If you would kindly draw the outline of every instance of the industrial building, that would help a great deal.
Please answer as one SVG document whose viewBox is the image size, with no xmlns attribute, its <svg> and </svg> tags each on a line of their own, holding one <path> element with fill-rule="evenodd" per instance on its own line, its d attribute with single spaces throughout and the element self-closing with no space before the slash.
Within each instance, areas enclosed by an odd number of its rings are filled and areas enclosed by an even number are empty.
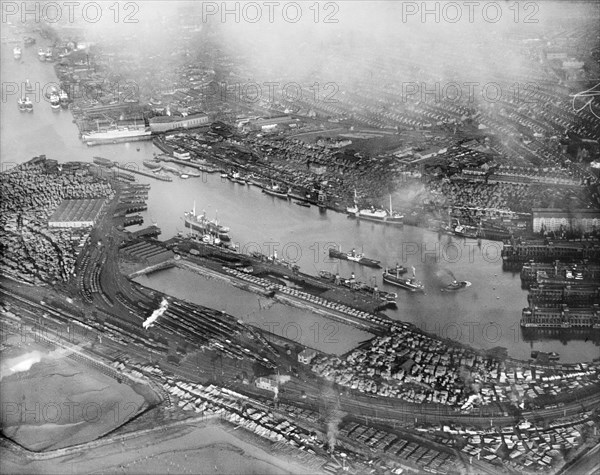
<svg viewBox="0 0 600 475">
<path fill-rule="evenodd" d="M 63 200 L 49 219 L 48 224 L 49 227 L 69 228 L 75 228 L 90 227 L 94 226 L 97 221 L 100 214 L 106 203 L 105 199 L 87 199 Z"/>
<path fill-rule="evenodd" d="M 556 208 L 533 208 L 533 231 L 537 233 L 543 229 L 548 232 L 564 230 L 582 231 L 586 233 L 595 231 L 600 229 L 600 211 L 596 209 L 577 209 L 571 210 Z"/>
<path fill-rule="evenodd" d="M 209 121 L 209 116 L 202 114 L 197 114 L 185 117 L 165 116 L 154 117 L 149 120 L 150 129 L 152 133 L 157 133 L 166 132 L 171 130 L 191 128 L 208 125 Z"/>
</svg>

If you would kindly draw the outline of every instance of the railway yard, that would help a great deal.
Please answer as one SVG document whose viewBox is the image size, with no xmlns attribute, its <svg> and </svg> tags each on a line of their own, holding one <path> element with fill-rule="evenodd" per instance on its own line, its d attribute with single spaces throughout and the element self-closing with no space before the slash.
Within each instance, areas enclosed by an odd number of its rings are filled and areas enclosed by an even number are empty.
<svg viewBox="0 0 600 475">
<path fill-rule="evenodd" d="M 510 471 L 558 467 L 595 440 L 600 362 L 562 364 L 512 360 L 436 338 L 408 325 L 391 320 L 377 310 L 386 304 L 371 295 L 305 274 L 283 261 L 258 255 L 248 255 L 181 237 L 161 242 L 139 233 L 129 233 L 124 226 L 128 215 L 143 207 L 147 187 L 100 174 L 93 164 L 53 171 L 68 189 L 70 172 L 88 178 L 91 189 L 106 192 L 106 203 L 97 223 L 78 232 L 83 245 L 71 252 L 74 260 L 72 271 L 51 287 L 44 284 L 32 287 L 26 283 L 33 273 L 44 278 L 46 261 L 37 261 L 40 269 L 11 268 L 2 279 L 3 355 L 34 341 L 51 351 L 59 347 L 80 359 L 79 363 L 98 367 L 119 381 L 146 385 L 160 400 L 133 422 L 121 425 L 111 440 L 181 426 L 198 417 L 253 439 L 313 470 L 332 473 L 346 469 L 358 474 L 372 468 L 381 472 L 400 470 L 449 473 L 471 469 L 492 470 L 500 464 Z M 300 363 L 303 346 L 219 311 L 177 299 L 135 283 L 131 277 L 170 266 L 178 266 L 219 278 L 242 289 L 367 330 L 374 337 L 345 355 L 331 355 L 317 350 Z M 33 453 L 9 438 L 3 439 L 4 450 L 16 450 L 35 460 L 52 452 L 61 454 L 104 443 L 102 438 L 73 447 Z M 11 172 L 36 177 L 49 163 L 38 159 Z M 27 193 L 23 201 L 9 200 L 17 217 L 27 210 Z M 40 230 L 52 240 L 53 229 Z M 141 324 L 153 320 L 148 329 Z"/>
</svg>

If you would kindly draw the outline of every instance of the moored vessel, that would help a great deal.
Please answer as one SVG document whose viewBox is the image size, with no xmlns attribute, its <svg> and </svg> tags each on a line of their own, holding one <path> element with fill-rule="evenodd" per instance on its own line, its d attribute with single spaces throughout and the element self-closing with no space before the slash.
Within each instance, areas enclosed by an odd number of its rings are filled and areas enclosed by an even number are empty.
<svg viewBox="0 0 600 475">
<path fill-rule="evenodd" d="M 14 59 L 18 60 L 21 59 L 22 53 L 22 51 L 20 47 L 19 46 L 15 46 L 13 49 L 13 53 Z"/>
<path fill-rule="evenodd" d="M 284 199 L 288 199 L 288 196 L 287 191 L 280 188 L 279 185 L 273 184 L 269 186 L 264 187 L 262 191 L 267 194 L 273 196 Z"/>
<path fill-rule="evenodd" d="M 68 108 L 69 100 L 68 94 L 63 90 L 61 89 L 59 93 L 59 96 L 60 106 L 64 108 Z"/>
<path fill-rule="evenodd" d="M 60 108 L 60 100 L 59 95 L 53 92 L 50 96 L 49 101 L 50 101 L 50 105 L 52 109 L 56 110 Z"/>
</svg>

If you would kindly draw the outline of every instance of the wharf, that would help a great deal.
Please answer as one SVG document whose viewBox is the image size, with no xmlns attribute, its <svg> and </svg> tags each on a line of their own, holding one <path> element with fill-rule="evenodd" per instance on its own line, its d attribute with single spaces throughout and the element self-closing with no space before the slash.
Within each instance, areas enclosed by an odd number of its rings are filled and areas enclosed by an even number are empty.
<svg viewBox="0 0 600 475">
<path fill-rule="evenodd" d="M 208 165 L 199 164 L 188 160 L 181 160 L 162 154 L 155 157 L 155 160 L 161 162 L 159 161 L 169 162 L 195 169 L 203 172 L 210 173 L 215 173 L 219 170 L 215 168 Z"/>
<path fill-rule="evenodd" d="M 144 170 L 138 170 L 131 168 L 129 168 L 125 169 L 129 172 L 140 175 L 153 178 L 162 181 L 172 182 L 172 178 L 168 176 L 164 175 L 160 175 L 143 171 Z M 119 168 L 119 172 L 120 174 L 120 170 Z M 115 170 L 115 168 L 112 169 Z"/>
</svg>

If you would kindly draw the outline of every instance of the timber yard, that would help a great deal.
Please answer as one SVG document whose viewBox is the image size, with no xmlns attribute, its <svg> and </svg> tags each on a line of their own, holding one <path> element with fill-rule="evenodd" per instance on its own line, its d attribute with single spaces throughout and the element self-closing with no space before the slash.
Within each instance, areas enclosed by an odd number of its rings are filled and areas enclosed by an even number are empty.
<svg viewBox="0 0 600 475">
<path fill-rule="evenodd" d="M 304 75 L 250 60 L 239 43 L 229 47 L 225 26 L 206 21 L 204 7 L 176 1 L 168 19 L 157 16 L 135 30 L 149 39 L 140 43 L 126 27 L 105 35 L 81 25 L 3 20 L 3 111 L 3 141 L 0 210 L 1 428 L 1 473 L 251 473 L 398 474 L 595 473 L 600 445 L 600 109 L 592 98 L 584 108 L 572 108 L 575 92 L 590 89 L 600 72 L 596 9 L 584 4 L 556 30 L 560 1 L 538 27 L 512 34 L 510 28 L 495 33 L 505 49 L 493 50 L 510 66 L 487 69 L 479 56 L 491 45 L 475 42 L 467 54 L 440 45 L 425 58 L 413 49 L 398 56 L 384 40 L 381 54 L 372 55 L 368 45 L 352 43 L 351 58 L 340 35 L 325 40 L 324 63 Z M 537 86 L 526 90 L 528 102 L 509 96 L 493 102 L 424 95 L 398 81 L 397 71 L 408 71 L 421 86 L 444 74 L 449 81 L 461 77 L 461 60 L 476 78 L 491 80 L 506 92 L 516 80 Z M 248 79 L 294 84 L 300 93 L 292 97 L 278 89 L 249 101 L 242 83 Z M 446 324 L 446 334 L 426 326 L 445 313 L 464 312 L 464 322 Z M 452 327 L 484 328 L 485 342 L 450 337 Z M 34 146 L 24 140 L 37 128 L 48 135 Z M 451 250 L 470 249 L 474 256 L 452 258 Z M 299 63 L 315 60 L 299 47 Z M 18 95 L 4 86 L 16 77 Z M 505 348 L 508 327 L 515 339 Z M 504 329 L 504 341 L 489 334 Z M 498 250 L 494 260 L 483 251 Z"/>
</svg>

